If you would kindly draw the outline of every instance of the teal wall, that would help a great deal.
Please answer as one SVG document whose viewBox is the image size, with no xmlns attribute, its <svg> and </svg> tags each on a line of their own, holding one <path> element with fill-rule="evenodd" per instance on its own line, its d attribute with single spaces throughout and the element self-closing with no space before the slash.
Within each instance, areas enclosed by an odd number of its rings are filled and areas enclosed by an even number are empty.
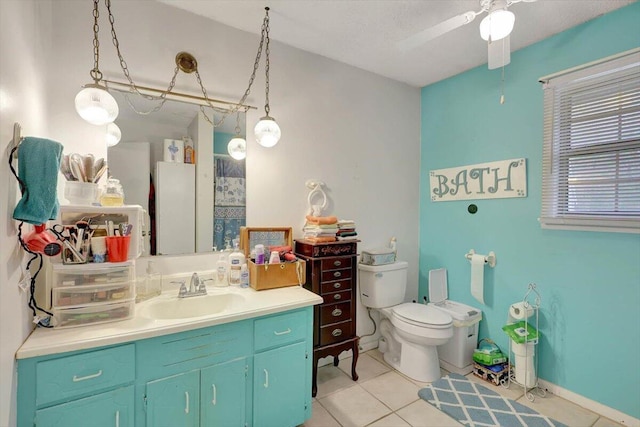
<svg viewBox="0 0 640 427">
<path fill-rule="evenodd" d="M 220 132 L 214 132 L 214 154 L 221 154 L 228 155 L 227 146 L 229 142 L 235 135 L 230 133 Z"/>
<path fill-rule="evenodd" d="M 508 341 L 501 328 L 505 323 L 509 305 L 522 299 L 530 282 L 536 283 L 541 294 L 540 328 L 543 338 L 537 348 L 540 378 L 640 419 L 640 234 L 543 230 L 537 220 L 540 213 L 543 130 L 543 92 L 537 78 L 640 46 L 640 2 L 625 7 L 513 53 L 510 64 L 505 69 L 505 104 L 499 104 L 501 70 L 488 70 L 485 65 L 429 86 L 422 88 L 420 255 L 420 298 L 427 294 L 428 270 L 441 267 L 449 269 L 449 298 L 482 309 L 484 316 L 480 329 L 480 338 L 491 337 L 503 350 L 508 351 Z M 522 157 L 527 158 L 528 198 L 440 202 L 431 202 L 429 192 L 429 170 L 439 169 Z M 497 267 L 485 269 L 485 306 L 470 295 L 470 264 L 463 256 L 472 248 L 479 253 L 496 252 Z M 471 202 L 479 207 L 474 216 L 466 211 Z"/>
</svg>

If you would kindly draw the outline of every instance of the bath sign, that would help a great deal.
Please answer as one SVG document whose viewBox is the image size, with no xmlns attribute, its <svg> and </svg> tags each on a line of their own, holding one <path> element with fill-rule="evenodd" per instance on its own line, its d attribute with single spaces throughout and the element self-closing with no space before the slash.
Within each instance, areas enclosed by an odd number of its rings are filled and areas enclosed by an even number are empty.
<svg viewBox="0 0 640 427">
<path fill-rule="evenodd" d="M 430 171 L 430 190 L 431 200 L 436 202 L 441 201 L 525 197 L 527 196 L 526 175 L 526 159 L 522 158 L 444 169 Z"/>
</svg>

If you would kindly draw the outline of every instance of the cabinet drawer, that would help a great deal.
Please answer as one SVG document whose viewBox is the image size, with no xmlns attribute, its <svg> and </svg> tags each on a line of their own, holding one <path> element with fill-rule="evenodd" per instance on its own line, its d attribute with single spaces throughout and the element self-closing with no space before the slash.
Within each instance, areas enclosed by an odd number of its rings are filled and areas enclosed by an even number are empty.
<svg viewBox="0 0 640 427">
<path fill-rule="evenodd" d="M 348 279 L 341 280 L 333 282 L 328 282 L 322 283 L 320 287 L 322 295 L 329 293 L 346 290 L 350 290 L 352 285 L 352 281 L 349 277 Z"/>
<path fill-rule="evenodd" d="M 339 270 L 322 271 L 321 276 L 321 281 L 324 282 L 339 280 L 347 279 L 351 279 L 351 269 L 342 269 Z"/>
<path fill-rule="evenodd" d="M 322 271 L 341 269 L 348 268 L 352 266 L 352 260 L 351 256 L 346 258 L 334 258 L 324 259 L 321 261 Z"/>
<path fill-rule="evenodd" d="M 297 311 L 299 312 L 288 313 L 255 321 L 255 329 L 254 333 L 255 351 L 260 351 L 272 347 L 285 345 L 305 338 L 307 333 L 307 316 L 305 311 Z"/>
<path fill-rule="evenodd" d="M 342 321 L 351 319 L 351 301 L 334 304 L 324 304 L 320 307 L 321 315 L 321 326 L 337 323 Z"/>
<path fill-rule="evenodd" d="M 353 336 L 353 323 L 350 319 L 348 321 L 326 326 L 320 328 L 320 345 L 326 345 L 341 341 L 342 341 Z"/>
<path fill-rule="evenodd" d="M 323 294 L 323 303 L 327 304 L 328 303 L 335 303 L 345 301 L 349 301 L 351 298 L 351 290 L 346 290 L 346 291 L 330 293 L 331 294 Z"/>
<path fill-rule="evenodd" d="M 134 298 L 134 281 L 101 285 L 79 286 L 57 287 L 52 289 L 52 304 L 54 308 L 65 307 L 84 306 L 97 303 L 117 303 Z"/>
<path fill-rule="evenodd" d="M 135 348 L 133 344 L 95 351 L 39 362 L 36 368 L 36 404 L 39 406 L 56 401 L 66 400 L 73 397 L 98 391 L 133 381 L 135 377 Z"/>
</svg>

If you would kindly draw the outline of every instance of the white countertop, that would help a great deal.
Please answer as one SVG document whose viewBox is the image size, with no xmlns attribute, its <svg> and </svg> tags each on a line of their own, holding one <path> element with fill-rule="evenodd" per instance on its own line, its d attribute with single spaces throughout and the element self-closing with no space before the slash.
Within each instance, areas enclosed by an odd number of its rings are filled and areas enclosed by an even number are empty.
<svg viewBox="0 0 640 427">
<path fill-rule="evenodd" d="M 16 353 L 16 358 L 21 359 L 111 345 L 216 325 L 262 316 L 322 303 L 321 297 L 299 286 L 257 291 L 251 288 L 242 289 L 234 287 L 217 288 L 212 286 L 207 288 L 209 295 L 228 293 L 237 293 L 245 300 L 238 306 L 215 314 L 196 317 L 175 319 L 154 319 L 147 315 L 148 307 L 155 302 L 176 298 L 176 292 L 165 293 L 155 298 L 136 304 L 134 317 L 127 320 L 86 326 L 58 329 L 36 328 Z"/>
</svg>

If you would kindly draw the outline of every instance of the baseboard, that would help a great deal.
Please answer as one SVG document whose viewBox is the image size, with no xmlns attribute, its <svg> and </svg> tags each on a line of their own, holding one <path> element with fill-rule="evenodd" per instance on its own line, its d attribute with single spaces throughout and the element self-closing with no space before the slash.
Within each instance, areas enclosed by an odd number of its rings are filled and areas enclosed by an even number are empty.
<svg viewBox="0 0 640 427">
<path fill-rule="evenodd" d="M 626 426 L 640 427 L 640 419 L 631 416 L 620 411 L 563 388 L 547 381 L 540 379 L 538 381 L 538 386 L 557 396 L 565 399 L 611 420 Z"/>
</svg>

